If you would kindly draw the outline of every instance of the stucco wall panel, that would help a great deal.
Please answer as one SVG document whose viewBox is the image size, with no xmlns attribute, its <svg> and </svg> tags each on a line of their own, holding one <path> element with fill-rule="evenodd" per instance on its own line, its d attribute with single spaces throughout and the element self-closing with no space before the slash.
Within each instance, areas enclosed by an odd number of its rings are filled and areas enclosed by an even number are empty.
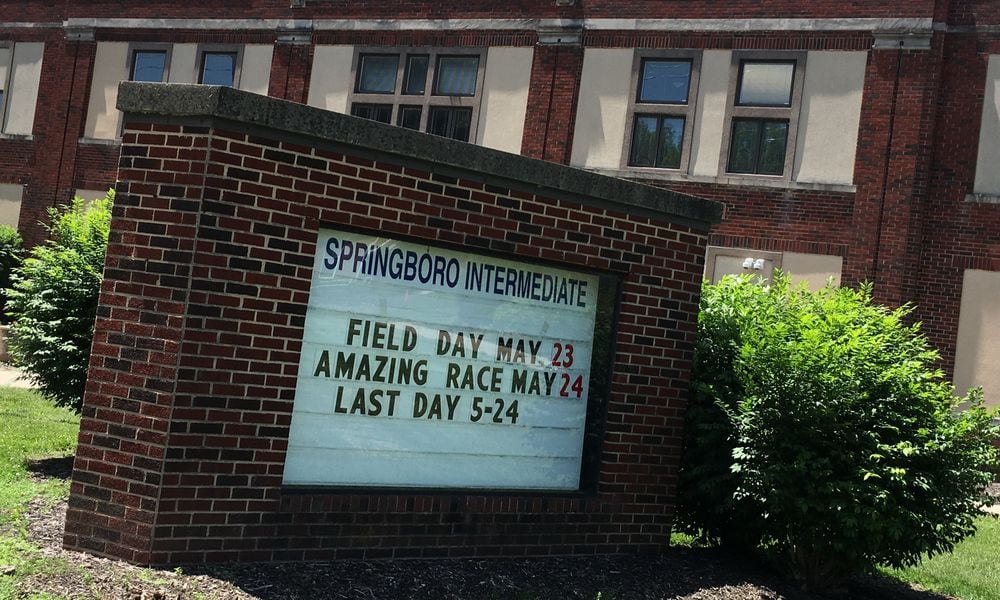
<svg viewBox="0 0 1000 600">
<path fill-rule="evenodd" d="M 485 78 L 480 110 L 479 127 L 476 143 L 483 146 L 514 153 L 519 153 L 521 149 L 531 74 L 533 48 L 515 48 L 495 47 L 488 50 Z"/>
<path fill-rule="evenodd" d="M 17 227 L 18 223 L 23 190 L 23 186 L 14 184 L 0 184 L 0 224 Z"/>
<path fill-rule="evenodd" d="M 1000 194 L 1000 157 L 1000 55 L 991 55 L 988 60 L 982 117 L 979 136 L 979 142 L 974 185 L 974 192 L 982 194 Z"/>
<path fill-rule="evenodd" d="M 273 45 L 253 44 L 244 47 L 238 88 L 247 91 L 267 96 L 268 91 L 273 52 Z"/>
<path fill-rule="evenodd" d="M 731 59 L 731 51 L 709 51 L 704 52 L 702 58 L 699 89 L 697 99 L 694 136 L 692 142 L 692 151 L 691 173 L 698 176 L 717 176 L 719 172 L 719 159 L 721 152 L 725 119 Z"/>
<path fill-rule="evenodd" d="M 810 290 L 816 290 L 825 286 L 828 280 L 832 278 L 834 285 L 840 285 L 843 266 L 843 258 L 839 256 L 823 255 L 789 252 L 785 252 L 782 258 L 782 269 L 789 274 L 790 280 L 794 285 L 804 281 Z"/>
<path fill-rule="evenodd" d="M 41 73 L 44 43 L 19 43 L 14 46 L 10 78 L 10 93 L 6 94 L 7 112 L 3 133 L 22 135 L 31 135 L 33 127 Z"/>
<path fill-rule="evenodd" d="M 84 137 L 102 139 L 116 139 L 121 115 L 115 107 L 117 98 L 118 84 L 128 77 L 129 70 L 128 59 L 129 44 L 120 42 L 100 42 L 97 46 L 87 117 L 84 133 Z"/>
<path fill-rule="evenodd" d="M 1000 295 L 1000 272 L 969 269 L 964 272 L 960 309 L 954 380 L 958 393 L 963 395 L 968 388 L 982 386 L 987 404 L 1000 407 L 1000 371 L 997 367 L 996 357 L 1000 356 L 1000 304 L 996 300 Z"/>
<path fill-rule="evenodd" d="M 570 164 L 577 167 L 617 169 L 620 165 L 623 149 L 634 51 L 630 49 L 588 49 L 585 53 L 580 88 L 579 103 Z"/>
<path fill-rule="evenodd" d="M 801 182 L 839 184 L 852 184 L 867 58 L 867 52 L 816 51 L 808 53 L 793 173 L 793 179 Z"/>
<path fill-rule="evenodd" d="M 353 85 L 351 70 L 354 51 L 354 46 L 316 46 L 313 61 L 313 65 L 307 104 L 341 113 L 346 113 L 348 108 L 348 98 Z"/>
</svg>

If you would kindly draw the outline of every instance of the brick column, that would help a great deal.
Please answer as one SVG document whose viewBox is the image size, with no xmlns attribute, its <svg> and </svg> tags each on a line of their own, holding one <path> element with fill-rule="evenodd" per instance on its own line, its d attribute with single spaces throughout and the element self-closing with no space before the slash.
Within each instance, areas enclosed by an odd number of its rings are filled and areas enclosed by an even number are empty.
<svg viewBox="0 0 1000 600">
<path fill-rule="evenodd" d="M 935 105 L 941 57 L 941 40 L 936 37 L 932 48 L 915 48 L 877 44 L 871 53 L 867 70 L 861 121 L 867 125 L 860 130 L 855 175 L 858 189 L 853 216 L 854 239 L 844 269 L 844 282 L 873 281 L 876 299 L 891 305 L 898 305 L 911 298 L 921 251 L 920 244 L 921 221 L 928 185 L 928 168 L 934 133 Z"/>
<path fill-rule="evenodd" d="M 164 466 L 178 372 L 178 360 L 189 293 L 192 259 L 208 141 L 203 128 L 160 127 L 154 134 L 150 125 L 133 127 L 123 135 L 119 182 L 96 325 L 68 512 L 64 544 L 137 563 L 150 563 L 154 520 L 163 494 Z"/>
<path fill-rule="evenodd" d="M 311 30 L 281 30 L 278 34 L 274 48 L 268 95 L 274 97 L 306 104 L 312 65 L 313 49 Z"/>
<path fill-rule="evenodd" d="M 568 165 L 570 159 L 584 52 L 582 46 L 575 44 L 556 43 L 537 45 L 534 54 L 521 153 L 526 156 Z"/>
<path fill-rule="evenodd" d="M 78 141 L 83 131 L 90 88 L 90 82 L 96 50 L 92 31 L 76 30 L 46 39 L 33 130 L 35 157 L 31 179 L 34 183 L 27 186 L 22 201 L 19 222 L 23 224 L 49 221 L 46 210 L 55 205 L 68 203 L 74 190 L 73 179 Z M 44 241 L 45 232 L 39 227 L 22 227 L 26 244 L 30 246 Z"/>
</svg>

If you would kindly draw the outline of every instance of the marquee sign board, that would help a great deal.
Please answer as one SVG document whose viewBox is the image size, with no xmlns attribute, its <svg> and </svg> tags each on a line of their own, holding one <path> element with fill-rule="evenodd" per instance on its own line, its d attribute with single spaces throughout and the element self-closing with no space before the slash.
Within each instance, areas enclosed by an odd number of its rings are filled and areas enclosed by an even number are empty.
<svg viewBox="0 0 1000 600">
<path fill-rule="evenodd" d="M 285 485 L 500 489 L 578 490 L 580 483 L 598 305 L 600 276 L 368 235 L 323 229 L 319 233 L 284 474 Z"/>
</svg>

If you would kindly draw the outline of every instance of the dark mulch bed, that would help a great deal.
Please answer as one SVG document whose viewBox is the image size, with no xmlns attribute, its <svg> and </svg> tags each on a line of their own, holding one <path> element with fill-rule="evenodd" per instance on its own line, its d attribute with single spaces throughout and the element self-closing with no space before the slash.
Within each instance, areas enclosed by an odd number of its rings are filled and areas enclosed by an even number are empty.
<svg viewBox="0 0 1000 600">
<path fill-rule="evenodd" d="M 145 569 L 61 548 L 65 505 L 36 500 L 27 507 L 30 538 L 42 548 L 43 556 L 65 562 L 65 568 L 34 575 L 21 582 L 22 597 L 45 592 L 72 599 L 147 600 L 307 600 L 345 599 L 372 600 L 509 600 L 589 599 L 616 600 L 672 599 L 699 600 L 815 600 L 821 597 L 805 594 L 753 562 L 708 549 L 675 548 L 659 556 L 618 556 L 477 560 L 344 561 L 333 563 L 295 563 L 187 566 L 177 570 Z M 942 600 L 946 597 L 916 590 L 885 578 L 867 578 L 853 581 L 830 598 L 868 600 Z M 61 476 L 62 468 L 35 469 L 35 477 Z"/>
</svg>

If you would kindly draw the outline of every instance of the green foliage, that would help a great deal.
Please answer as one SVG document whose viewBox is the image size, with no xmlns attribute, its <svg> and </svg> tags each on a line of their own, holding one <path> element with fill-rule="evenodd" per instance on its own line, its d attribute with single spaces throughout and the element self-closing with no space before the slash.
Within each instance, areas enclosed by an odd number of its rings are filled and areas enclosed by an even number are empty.
<svg viewBox="0 0 1000 600">
<path fill-rule="evenodd" d="M 5 291 L 12 283 L 11 277 L 14 270 L 20 267 L 23 259 L 23 244 L 21 236 L 16 229 L 7 225 L 0 225 L 0 324 L 10 324 L 10 319 L 6 313 L 5 307 L 7 298 Z"/>
<path fill-rule="evenodd" d="M 958 400 L 935 364 L 939 356 L 919 333 L 919 325 L 906 324 L 910 306 L 892 310 L 873 304 L 870 286 L 857 290 L 829 287 L 817 292 L 791 287 L 786 276 L 778 276 L 771 286 L 757 285 L 752 278 L 728 278 L 703 290 L 681 489 L 681 521 L 687 529 L 724 545 L 757 550 L 786 568 L 808 587 L 824 587 L 848 575 L 884 564 L 899 567 L 916 564 L 922 556 L 950 552 L 956 543 L 975 532 L 974 521 L 996 452 L 990 441 L 999 436 L 977 390 Z"/>
<path fill-rule="evenodd" d="M 15 362 L 23 369 L 42 394 L 59 406 L 69 407 L 79 412 L 85 384 L 97 305 L 109 232 L 113 191 L 104 199 L 88 203 L 76 198 L 70 206 L 50 211 L 49 241 L 32 249 L 21 268 L 15 271 L 13 287 L 8 291 L 8 311 L 14 320 L 10 349 Z"/>
</svg>

